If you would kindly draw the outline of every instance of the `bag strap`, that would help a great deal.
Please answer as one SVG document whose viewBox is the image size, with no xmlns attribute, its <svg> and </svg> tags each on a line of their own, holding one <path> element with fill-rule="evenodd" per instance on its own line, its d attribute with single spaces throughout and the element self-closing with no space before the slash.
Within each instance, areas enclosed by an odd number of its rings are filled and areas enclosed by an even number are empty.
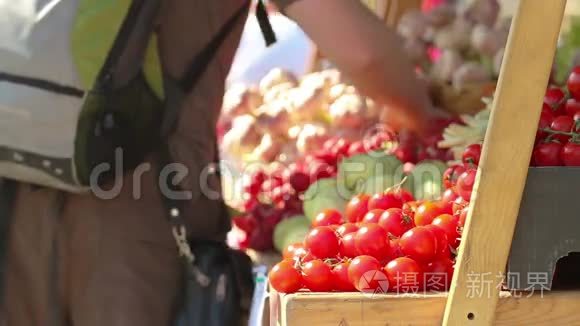
<svg viewBox="0 0 580 326">
<path fill-rule="evenodd" d="M 164 76 L 164 85 L 166 97 L 165 110 L 161 130 L 161 136 L 164 143 L 158 154 L 159 170 L 172 163 L 171 153 L 166 143 L 168 138 L 175 130 L 180 110 L 187 94 L 193 90 L 205 72 L 224 42 L 231 33 L 240 19 L 244 18 L 253 0 L 248 0 L 245 4 L 231 16 L 210 41 L 204 49 L 193 58 L 190 65 L 180 81 L 176 81 L 168 76 Z M 209 285 L 211 279 L 201 271 L 195 264 L 195 257 L 188 242 L 186 226 L 182 214 L 184 206 L 184 201 L 162 195 L 165 208 L 172 225 L 172 232 L 179 250 L 180 255 L 186 259 L 188 268 L 199 284 L 205 287 Z M 268 28 L 262 30 L 268 46 L 276 40 L 271 27 L 268 22 Z M 264 21 L 264 13 L 267 16 L 262 0 L 258 0 L 257 15 L 261 10 L 262 24 L 266 25 Z M 170 191 L 177 192 L 182 190 L 179 184 L 168 182 L 166 185 Z"/>
<path fill-rule="evenodd" d="M 13 213 L 13 209 L 17 188 L 17 183 L 14 181 L 0 178 L 0 309 L 4 309 L 2 307 L 5 299 L 4 288 L 5 275 L 8 245 L 8 237 Z"/>
<path fill-rule="evenodd" d="M 161 0 L 132 0 L 131 4 L 117 35 L 97 78 L 95 88 L 99 90 L 110 90 L 114 87 L 115 79 L 121 70 L 133 70 L 132 73 L 136 73 L 142 66 L 149 40 L 150 40 L 153 33 L 155 20 L 161 4 Z"/>
</svg>

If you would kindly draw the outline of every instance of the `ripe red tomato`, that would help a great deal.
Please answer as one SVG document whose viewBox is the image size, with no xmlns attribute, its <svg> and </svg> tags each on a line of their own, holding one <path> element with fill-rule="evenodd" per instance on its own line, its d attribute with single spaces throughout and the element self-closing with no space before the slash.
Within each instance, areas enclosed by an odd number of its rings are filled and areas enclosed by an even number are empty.
<svg viewBox="0 0 580 326">
<path fill-rule="evenodd" d="M 333 274 L 331 268 L 325 263 L 321 260 L 313 260 L 303 265 L 302 269 L 302 273 L 303 283 L 306 288 L 313 292 L 327 292 L 333 290 Z"/>
<path fill-rule="evenodd" d="M 456 213 L 464 208 L 469 206 L 469 202 L 464 200 L 462 197 L 458 197 L 453 204 L 453 215 L 458 214 Z"/>
<path fill-rule="evenodd" d="M 355 245 L 359 254 L 364 255 L 368 255 L 377 258 L 378 260 L 382 260 L 390 258 L 393 252 L 387 232 L 377 224 L 368 223 L 362 225 L 355 235 Z"/>
<path fill-rule="evenodd" d="M 477 170 L 473 169 L 470 169 L 465 172 L 458 178 L 456 187 L 455 188 L 458 195 L 462 197 L 466 201 L 470 202 L 472 191 L 474 186 Z"/>
<path fill-rule="evenodd" d="M 338 254 L 339 248 L 339 241 L 337 236 L 333 229 L 329 227 L 325 226 L 321 226 L 313 229 L 309 232 L 304 241 L 304 248 L 312 253 L 315 257 L 323 259 L 326 258 L 334 258 Z"/>
<path fill-rule="evenodd" d="M 443 209 L 438 203 L 430 201 L 431 202 L 425 202 L 418 207 L 415 213 L 414 217 L 414 221 L 415 225 L 420 226 L 431 224 L 434 218 L 438 216 L 442 213 Z"/>
<path fill-rule="evenodd" d="M 565 115 L 557 116 L 550 125 L 550 129 L 555 131 L 566 132 L 571 132 L 574 126 L 574 121 L 572 117 Z M 571 137 L 567 135 L 554 135 L 554 138 L 562 143 L 566 143 Z"/>
<path fill-rule="evenodd" d="M 302 276 L 300 272 L 294 268 L 294 261 L 290 260 L 283 260 L 277 264 L 273 267 L 269 274 L 269 281 L 271 286 L 277 291 L 281 293 L 295 293 L 303 287 L 303 283 Z"/>
<path fill-rule="evenodd" d="M 284 250 L 283 255 L 283 259 L 294 259 L 296 251 L 301 249 L 303 250 L 304 248 L 302 243 L 295 243 L 287 246 Z"/>
<path fill-rule="evenodd" d="M 348 277 L 348 271 L 350 264 L 349 260 L 338 264 L 332 269 L 334 289 L 340 291 L 344 292 L 348 292 L 355 291 L 356 289 Z"/>
<path fill-rule="evenodd" d="M 424 226 L 434 234 L 437 241 L 437 250 L 436 257 L 443 257 L 447 258 L 451 257 L 451 254 L 449 242 L 447 235 L 444 230 L 431 224 L 431 225 Z"/>
<path fill-rule="evenodd" d="M 568 142 L 561 150 L 560 157 L 565 166 L 580 166 L 580 144 L 571 142 Z"/>
<path fill-rule="evenodd" d="M 384 192 L 386 193 L 381 193 L 373 195 L 370 199 L 368 203 L 368 210 L 379 209 L 386 210 L 390 208 L 402 208 L 403 203 L 400 197 L 392 192 Z"/>
<path fill-rule="evenodd" d="M 572 71 L 567 81 L 567 85 L 568 89 L 573 97 L 580 100 L 580 66 L 576 66 Z"/>
<path fill-rule="evenodd" d="M 445 188 L 448 189 L 453 188 L 455 185 L 458 177 L 466 170 L 465 166 L 461 165 L 455 165 L 450 167 L 444 172 L 443 176 L 443 180 Z"/>
<path fill-rule="evenodd" d="M 414 260 L 407 257 L 399 257 L 389 262 L 384 269 L 389 281 L 389 291 L 400 293 L 416 293 L 423 288 L 423 279 L 424 277 L 422 267 Z"/>
<path fill-rule="evenodd" d="M 393 192 L 399 197 L 399 198 L 403 204 L 409 202 L 415 201 L 415 199 L 412 193 L 407 190 L 402 188 L 398 188 L 398 189 Z"/>
<path fill-rule="evenodd" d="M 362 221 L 362 223 L 378 223 L 380 218 L 384 211 L 383 209 L 372 209 L 374 210 L 370 210 L 364 217 Z"/>
<path fill-rule="evenodd" d="M 352 223 L 343 223 L 345 224 L 340 225 L 336 231 L 341 237 L 343 237 L 350 233 L 352 233 L 358 231 L 359 227 L 356 224 Z"/>
<path fill-rule="evenodd" d="M 374 291 L 379 288 L 379 282 L 381 278 L 382 270 L 381 263 L 375 258 L 370 256 L 366 256 L 359 256 L 352 260 L 348 269 L 348 274 L 349 280 L 357 290 L 367 292 Z"/>
<path fill-rule="evenodd" d="M 437 255 L 438 251 L 437 244 L 437 239 L 431 230 L 424 226 L 418 226 L 403 234 L 399 240 L 399 244 L 404 255 L 413 259 L 420 263 L 427 263 L 433 261 Z"/>
<path fill-rule="evenodd" d="M 547 136 L 547 133 L 543 130 L 550 127 L 555 117 L 551 111 L 547 111 L 543 110 L 541 114 L 538 126 L 538 130 L 536 135 L 536 139 L 538 140 L 542 139 Z"/>
<path fill-rule="evenodd" d="M 477 166 L 479 164 L 482 148 L 481 144 L 472 144 L 467 147 L 464 152 L 462 158 L 463 163 L 468 164 L 473 164 Z"/>
<path fill-rule="evenodd" d="M 353 197 L 346 206 L 345 211 L 345 216 L 348 222 L 355 223 L 362 221 L 365 214 L 369 211 L 368 206 L 370 196 L 365 194 L 360 194 Z"/>
<path fill-rule="evenodd" d="M 312 223 L 312 227 L 325 226 L 338 225 L 342 223 L 343 221 L 342 214 L 338 211 L 334 209 L 326 209 L 320 213 L 316 216 L 314 221 Z"/>
<path fill-rule="evenodd" d="M 442 212 L 448 214 L 453 214 L 453 205 L 455 201 L 459 196 L 460 195 L 457 195 L 453 189 L 447 189 L 444 193 L 441 200 Z"/>
<path fill-rule="evenodd" d="M 448 214 L 443 214 L 438 217 L 433 221 L 433 225 L 440 228 L 446 233 L 449 245 L 454 248 L 458 248 L 460 235 L 458 231 L 459 225 L 459 218 Z"/>
<path fill-rule="evenodd" d="M 532 157 L 532 161 L 535 166 L 562 166 L 563 164 L 560 154 L 563 146 L 557 142 L 542 142 L 535 146 Z"/>
<path fill-rule="evenodd" d="M 415 226 L 412 218 L 408 216 L 404 215 L 402 209 L 396 208 L 392 208 L 383 212 L 379 219 L 378 224 L 389 234 L 395 237 L 400 237 L 401 235 Z"/>
<path fill-rule="evenodd" d="M 566 114 L 571 117 L 573 117 L 576 113 L 580 112 L 580 101 L 577 100 L 573 98 L 571 98 L 566 101 L 565 108 Z"/>
<path fill-rule="evenodd" d="M 453 214 L 457 216 L 458 215 L 458 224 L 460 227 L 464 227 L 466 222 L 467 215 L 469 211 L 469 207 L 466 207 L 464 208 L 458 212 L 458 214 Z"/>
<path fill-rule="evenodd" d="M 341 257 L 346 258 L 353 258 L 359 256 L 359 253 L 356 247 L 355 237 L 356 233 L 355 232 L 345 235 L 341 240 L 340 238 L 339 249 L 339 253 Z"/>
<path fill-rule="evenodd" d="M 544 99 L 544 104 L 550 107 L 555 115 L 565 114 L 564 106 L 565 94 L 560 88 L 556 87 L 550 87 L 546 92 Z"/>
<path fill-rule="evenodd" d="M 432 291 L 442 292 L 448 290 L 453 276 L 454 268 L 454 264 L 452 260 L 448 258 L 442 258 L 428 264 L 425 271 L 425 286 L 427 290 Z"/>
</svg>

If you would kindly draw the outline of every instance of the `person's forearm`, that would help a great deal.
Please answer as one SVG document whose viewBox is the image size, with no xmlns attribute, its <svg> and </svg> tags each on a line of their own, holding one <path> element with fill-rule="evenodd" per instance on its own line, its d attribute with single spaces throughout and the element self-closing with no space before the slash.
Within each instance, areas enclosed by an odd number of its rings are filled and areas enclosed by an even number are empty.
<svg viewBox="0 0 580 326">
<path fill-rule="evenodd" d="M 321 1 L 311 0 L 299 0 L 288 7 L 286 12 L 291 18 L 295 19 L 318 46 L 321 52 L 330 59 L 346 74 L 361 91 L 379 103 L 393 108 L 387 112 L 394 112 L 393 122 L 414 129 L 422 128 L 423 114 L 429 114 L 430 103 L 424 86 L 415 76 L 412 64 L 406 57 L 399 39 L 395 32 L 388 29 L 374 14 L 358 1 L 346 0 Z"/>
</svg>

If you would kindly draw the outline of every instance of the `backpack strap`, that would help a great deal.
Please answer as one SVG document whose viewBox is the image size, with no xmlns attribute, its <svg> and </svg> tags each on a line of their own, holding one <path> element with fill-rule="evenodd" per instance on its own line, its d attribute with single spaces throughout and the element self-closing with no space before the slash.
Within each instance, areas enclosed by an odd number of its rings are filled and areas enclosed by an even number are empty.
<svg viewBox="0 0 580 326">
<path fill-rule="evenodd" d="M 17 188 L 17 182 L 6 179 L 0 179 L 0 309 L 1 311 L 5 298 L 4 289 L 5 275 L 8 245 L 9 231 L 13 213 L 13 209 Z"/>
<path fill-rule="evenodd" d="M 132 0 L 131 4 L 117 35 L 98 76 L 95 87 L 96 90 L 110 90 L 116 87 L 119 82 L 119 77 L 123 75 L 135 76 L 142 67 L 147 47 L 153 33 L 157 16 L 161 2 L 160 0 Z"/>
<path fill-rule="evenodd" d="M 167 76 L 164 79 L 166 98 L 170 103 L 166 107 L 164 120 L 162 124 L 161 133 L 164 139 L 173 132 L 179 115 L 183 94 L 189 93 L 196 85 L 217 53 L 240 19 L 244 18 L 253 0 L 247 0 L 245 5 L 243 6 L 231 16 L 210 41 L 204 49 L 193 58 L 189 67 L 180 81 L 176 81 Z M 276 42 L 276 37 L 268 18 L 268 14 L 262 0 L 258 0 L 256 13 L 265 42 L 269 46 Z M 175 93 L 181 93 L 181 96 Z"/>
</svg>

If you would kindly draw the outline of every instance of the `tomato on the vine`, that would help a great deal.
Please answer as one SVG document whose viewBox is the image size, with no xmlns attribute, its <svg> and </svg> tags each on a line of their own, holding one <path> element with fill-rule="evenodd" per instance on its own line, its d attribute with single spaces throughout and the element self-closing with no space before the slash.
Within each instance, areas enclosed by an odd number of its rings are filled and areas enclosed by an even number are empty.
<svg viewBox="0 0 580 326">
<path fill-rule="evenodd" d="M 369 211 L 368 206 L 370 196 L 365 194 L 360 194 L 355 196 L 350 200 L 346 206 L 345 211 L 345 216 L 347 221 L 352 223 L 356 223 L 361 221 L 366 213 Z"/>
<path fill-rule="evenodd" d="M 337 228 L 336 232 L 342 237 L 346 236 L 347 234 L 352 233 L 358 231 L 359 227 L 356 224 L 352 223 L 344 223 Z"/>
<path fill-rule="evenodd" d="M 444 230 L 432 224 L 425 227 L 432 232 L 435 236 L 437 243 L 437 248 L 436 257 L 442 257 L 449 258 L 451 255 L 450 247 L 448 237 Z"/>
<path fill-rule="evenodd" d="M 425 202 L 418 207 L 415 213 L 414 217 L 414 221 L 415 225 L 420 226 L 431 224 L 434 218 L 440 215 L 443 211 L 443 207 L 437 202 L 428 201 L 430 202 Z"/>
<path fill-rule="evenodd" d="M 413 259 L 406 257 L 399 257 L 389 262 L 384 269 L 389 282 L 389 291 L 400 293 L 409 293 L 407 292 L 415 293 L 423 288 L 423 283 L 424 275 L 421 266 Z"/>
<path fill-rule="evenodd" d="M 462 209 L 455 214 L 454 215 L 458 217 L 458 226 L 460 227 L 464 227 L 466 222 L 467 215 L 469 212 L 469 207 L 466 207 Z"/>
<path fill-rule="evenodd" d="M 400 237 L 401 235 L 415 226 L 412 218 L 408 216 L 403 213 L 402 209 L 397 208 L 393 208 L 387 210 L 383 212 L 379 219 L 378 224 L 389 234 L 395 237 Z"/>
<path fill-rule="evenodd" d="M 566 115 L 562 115 L 555 118 L 550 125 L 550 129 L 557 132 L 563 132 L 567 133 L 571 132 L 574 126 L 574 121 L 572 117 Z M 566 143 L 570 139 L 570 135 L 560 134 L 553 135 L 553 139 L 555 139 L 562 143 Z"/>
<path fill-rule="evenodd" d="M 395 195 L 400 199 L 402 203 L 405 203 L 415 201 L 414 195 L 409 191 L 401 187 L 396 190 L 394 190 Z"/>
<path fill-rule="evenodd" d="M 341 257 L 346 258 L 353 258 L 359 255 L 357 248 L 356 250 L 356 245 L 355 238 L 356 232 L 351 233 L 347 234 L 341 239 L 340 240 L 339 249 L 339 253 Z"/>
<path fill-rule="evenodd" d="M 294 267 L 294 260 L 283 260 L 274 266 L 270 272 L 268 278 L 271 286 L 277 291 L 281 293 L 293 293 L 299 291 L 303 286 L 303 281 L 301 273 Z"/>
<path fill-rule="evenodd" d="M 355 291 L 356 289 L 352 283 L 349 279 L 348 274 L 348 270 L 350 265 L 350 261 L 346 261 L 340 263 L 333 267 L 332 271 L 334 288 L 339 291 L 348 292 Z"/>
<path fill-rule="evenodd" d="M 365 255 L 356 257 L 352 260 L 348 269 L 348 274 L 349 280 L 357 290 L 362 291 L 375 293 L 375 290 L 379 288 L 379 280 L 380 278 L 378 273 L 382 273 L 382 268 L 380 262 L 376 258 L 369 256 L 363 256 Z"/>
<path fill-rule="evenodd" d="M 453 214 L 453 205 L 455 201 L 459 196 L 453 189 L 447 189 L 443 194 L 443 195 L 440 202 L 442 209 L 442 213 L 451 214 Z"/>
<path fill-rule="evenodd" d="M 580 66 L 577 66 L 573 68 L 573 69 L 567 80 L 567 85 L 568 89 L 573 97 L 580 100 Z"/>
<path fill-rule="evenodd" d="M 458 195 L 466 201 L 470 201 L 472 192 L 474 186 L 477 170 L 473 169 L 470 169 L 465 172 L 458 178 L 456 187 L 455 188 Z"/>
<path fill-rule="evenodd" d="M 568 142 L 561 150 L 560 157 L 565 166 L 573 166 L 577 167 L 580 166 L 580 144 L 578 143 L 572 142 Z"/>
<path fill-rule="evenodd" d="M 571 98 L 566 101 L 565 108 L 566 114 L 571 117 L 574 117 L 575 114 L 579 112 L 580 112 L 580 101 L 577 100 L 573 98 Z"/>
<path fill-rule="evenodd" d="M 304 248 L 302 243 L 293 243 L 295 244 L 291 244 L 286 247 L 283 252 L 283 259 L 293 259 L 297 250 L 303 250 Z"/>
<path fill-rule="evenodd" d="M 303 265 L 302 270 L 302 277 L 304 286 L 308 289 L 313 292 L 327 292 L 333 290 L 333 274 L 330 266 L 321 260 L 317 259 L 309 262 Z"/>
<path fill-rule="evenodd" d="M 362 221 L 362 223 L 378 223 L 380 218 L 384 211 L 383 209 L 372 209 L 374 210 L 370 210 L 364 217 Z"/>
<path fill-rule="evenodd" d="M 342 223 L 343 220 L 342 215 L 340 212 L 334 209 L 325 209 L 325 210 L 321 212 L 316 216 L 314 221 L 312 223 L 313 227 L 324 226 L 338 225 Z"/>
<path fill-rule="evenodd" d="M 460 235 L 458 231 L 459 225 L 459 218 L 448 214 L 444 214 L 439 216 L 434 220 L 432 224 L 437 227 L 441 229 L 446 233 L 449 245 L 454 248 L 457 248 L 459 244 L 459 239 Z"/>
<path fill-rule="evenodd" d="M 464 172 L 465 172 L 466 168 L 464 165 L 455 165 L 450 167 L 445 171 L 443 175 L 443 179 L 444 185 L 446 189 L 453 188 L 455 185 L 458 177 Z"/>
<path fill-rule="evenodd" d="M 368 255 L 376 258 L 379 260 L 383 260 L 391 257 L 393 251 L 388 234 L 384 229 L 377 224 L 369 223 L 362 225 L 355 235 L 355 245 L 359 254 L 364 255 Z"/>
<path fill-rule="evenodd" d="M 539 140 L 547 136 L 547 132 L 543 130 L 550 127 L 555 117 L 552 112 L 543 110 L 540 116 L 537 133 L 536 135 L 536 139 Z"/>
<path fill-rule="evenodd" d="M 325 226 L 321 226 L 313 229 L 309 232 L 304 241 L 304 247 L 314 255 L 315 257 L 323 259 L 336 257 L 338 253 L 339 249 L 339 241 L 337 236 L 335 232 L 332 228 Z"/>
<path fill-rule="evenodd" d="M 462 156 L 462 160 L 464 164 L 471 164 L 478 165 L 480 159 L 482 148 L 481 144 L 472 144 L 467 147 L 464 152 Z"/>
<path fill-rule="evenodd" d="M 424 226 L 418 226 L 403 234 L 399 240 L 399 244 L 403 254 L 421 263 L 427 263 L 431 261 L 436 257 L 438 252 L 436 236 L 434 234 L 430 229 Z"/>
<path fill-rule="evenodd" d="M 440 292 L 448 290 L 453 276 L 454 268 L 454 264 L 452 260 L 448 258 L 442 258 L 432 262 L 427 265 L 425 273 L 425 286 L 427 290 Z"/>
<path fill-rule="evenodd" d="M 452 210 L 454 215 L 458 213 L 457 212 L 464 208 L 469 206 L 469 202 L 465 200 L 461 197 L 459 197 L 454 201 Z"/>
<path fill-rule="evenodd" d="M 563 147 L 561 143 L 555 142 L 542 142 L 535 146 L 532 157 L 532 161 L 535 166 L 559 166 L 563 165 L 560 154 Z"/>
<path fill-rule="evenodd" d="M 379 209 L 385 210 L 391 208 L 402 208 L 403 203 L 400 197 L 394 193 L 389 191 L 388 192 L 380 193 L 373 195 L 370 199 L 368 203 L 368 210 Z"/>
<path fill-rule="evenodd" d="M 544 104 L 548 106 L 552 110 L 555 115 L 565 114 L 564 107 L 565 94 L 560 88 L 556 87 L 549 87 L 545 95 L 544 100 Z"/>
</svg>

